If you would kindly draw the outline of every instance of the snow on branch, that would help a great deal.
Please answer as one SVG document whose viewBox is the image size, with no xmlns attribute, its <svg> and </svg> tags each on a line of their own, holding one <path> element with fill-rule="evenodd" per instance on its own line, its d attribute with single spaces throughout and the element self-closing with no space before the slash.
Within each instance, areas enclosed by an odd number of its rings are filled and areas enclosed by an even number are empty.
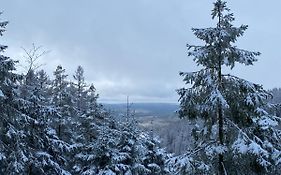
<svg viewBox="0 0 281 175">
<path fill-rule="evenodd" d="M 229 108 L 229 106 L 227 102 L 220 91 L 217 89 L 216 89 L 211 92 L 211 93 L 208 101 L 212 104 L 214 105 L 219 104 L 224 108 Z"/>
<path fill-rule="evenodd" d="M 187 84 L 193 84 L 194 82 L 194 86 L 202 85 L 205 86 L 214 86 L 216 79 L 216 77 L 212 74 L 214 74 L 211 69 L 207 68 L 206 69 L 202 69 L 198 71 L 192 72 L 180 72 L 180 75 L 183 76 L 184 76 L 184 80 L 186 83 Z"/>
<path fill-rule="evenodd" d="M 234 42 L 238 39 L 236 38 L 242 36 L 246 29 L 247 29 L 247 25 L 242 25 L 239 27 L 235 27 L 231 26 L 223 27 L 217 28 L 219 27 L 211 28 L 213 27 L 200 29 L 194 28 L 192 28 L 192 30 L 195 35 L 195 36 L 209 44 L 220 43 L 227 43 Z"/>
<path fill-rule="evenodd" d="M 253 65 L 253 62 L 256 62 L 257 60 L 255 57 L 260 55 L 262 53 L 258 52 L 254 52 L 241 49 L 239 49 L 234 46 L 233 47 L 229 47 L 224 49 L 222 54 L 224 58 L 223 60 L 225 65 L 228 66 L 230 66 L 232 69 L 234 66 L 236 61 L 237 62 L 246 65 Z"/>
<path fill-rule="evenodd" d="M 230 120 L 228 119 L 226 119 L 226 121 L 236 128 L 239 132 L 239 134 L 237 140 L 233 143 L 232 148 L 239 153 L 244 154 L 251 153 L 257 156 L 257 158 L 260 164 L 261 165 L 265 167 L 266 167 L 272 164 L 267 160 L 269 158 L 270 154 L 268 151 L 261 146 L 261 145 L 265 146 L 264 145 L 263 141 L 260 138 L 255 135 L 253 135 L 253 139 L 252 139 L 237 125 Z"/>
</svg>

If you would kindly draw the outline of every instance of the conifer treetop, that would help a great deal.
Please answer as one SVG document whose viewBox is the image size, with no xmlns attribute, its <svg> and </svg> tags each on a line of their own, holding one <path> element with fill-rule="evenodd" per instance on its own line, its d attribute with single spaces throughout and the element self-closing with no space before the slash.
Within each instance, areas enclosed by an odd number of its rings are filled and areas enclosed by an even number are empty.
<svg viewBox="0 0 281 175">
<path fill-rule="evenodd" d="M 240 49 L 233 45 L 237 40 L 238 37 L 243 36 L 244 32 L 249 27 L 246 25 L 242 25 L 239 27 L 234 27 L 232 23 L 235 19 L 233 13 L 231 13 L 229 8 L 227 8 L 225 1 L 218 0 L 214 3 L 214 7 L 211 14 L 212 18 L 218 20 L 216 27 L 212 27 L 200 29 L 196 28 L 192 28 L 194 35 L 205 42 L 205 46 L 196 46 L 187 44 L 188 50 L 189 50 L 188 55 L 194 57 L 194 61 L 199 65 L 210 68 L 216 68 L 218 64 L 228 66 L 232 69 L 234 67 L 236 62 L 246 65 L 252 65 L 256 60 L 257 62 L 256 56 L 261 54 L 258 52 L 253 52 Z"/>
</svg>

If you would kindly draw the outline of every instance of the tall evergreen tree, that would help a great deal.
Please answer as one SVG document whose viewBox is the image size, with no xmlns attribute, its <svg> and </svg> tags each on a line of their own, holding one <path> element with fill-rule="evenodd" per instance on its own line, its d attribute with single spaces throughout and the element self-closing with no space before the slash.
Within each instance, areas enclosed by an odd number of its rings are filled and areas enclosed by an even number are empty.
<svg viewBox="0 0 281 175">
<path fill-rule="evenodd" d="M 73 108 L 71 97 L 69 93 L 68 88 L 69 83 L 66 79 L 68 75 L 65 73 L 65 69 L 60 65 L 59 65 L 54 72 L 55 79 L 53 80 L 52 89 L 52 103 L 55 107 L 57 112 L 56 121 L 54 121 L 55 126 L 56 124 L 57 132 L 58 136 L 64 140 L 69 139 L 70 133 L 66 134 L 69 130 L 67 124 L 71 119 L 71 115 Z"/>
<path fill-rule="evenodd" d="M 97 99 L 99 98 L 99 94 L 96 93 L 96 89 L 93 84 L 91 84 L 87 91 L 87 97 L 85 101 L 86 101 L 85 107 L 86 105 L 87 109 L 87 115 L 93 115 L 91 116 L 95 115 L 97 117 L 101 117 L 104 116 L 99 113 L 103 111 L 104 110 L 100 110 L 102 109 L 102 105 L 100 104 L 98 104 Z"/>
<path fill-rule="evenodd" d="M 6 56 L 2 54 L 8 47 L 4 45 L 0 45 L 0 112 L 1 116 L 0 129 L 0 170 L 1 174 L 14 174 L 19 173 L 24 171 L 24 165 L 27 159 L 24 153 L 24 144 L 21 143 L 21 140 L 24 136 L 18 128 L 19 124 L 18 122 L 18 118 L 21 114 L 16 110 L 15 106 L 15 102 L 17 98 L 17 92 L 16 94 L 17 86 L 16 84 L 19 80 L 19 76 L 13 73 L 15 69 L 15 61 Z M 0 36 L 2 36 L 5 31 L 8 21 L 0 21 Z"/>
<path fill-rule="evenodd" d="M 51 94 L 50 90 L 51 82 L 48 75 L 47 74 L 44 70 L 38 70 L 40 71 L 36 72 L 38 87 L 39 90 L 40 88 L 40 94 L 41 104 L 44 105 L 50 105 Z"/>
<path fill-rule="evenodd" d="M 183 88 L 178 90 L 180 104 L 179 117 L 187 117 L 198 122 L 197 127 L 193 129 L 196 136 L 195 152 L 198 158 L 206 162 L 205 166 L 199 166 L 199 169 L 204 167 L 212 173 L 225 174 L 257 173 L 260 172 L 266 173 L 273 172 L 276 167 L 280 162 L 280 131 L 275 128 L 278 123 L 279 119 L 275 116 L 270 115 L 264 110 L 267 106 L 266 99 L 271 96 L 259 85 L 229 74 L 223 74 L 222 67 L 234 68 L 236 62 L 246 65 L 251 65 L 257 60 L 255 57 L 261 54 L 258 52 L 253 52 L 240 49 L 233 45 L 239 37 L 243 35 L 248 26 L 244 25 L 237 27 L 233 26 L 234 17 L 230 10 L 222 0 L 217 0 L 212 11 L 212 19 L 216 19 L 217 23 L 216 27 L 212 27 L 201 29 L 192 28 L 192 30 L 195 36 L 206 43 L 202 46 L 187 45 L 189 51 L 188 56 L 194 57 L 194 61 L 203 68 L 197 72 L 180 73 L 186 83 L 192 86 L 188 88 Z"/>
<path fill-rule="evenodd" d="M 29 69 L 28 74 L 23 78 L 25 79 L 24 83 L 20 87 L 21 97 L 18 101 L 18 105 L 17 109 L 26 116 L 27 120 L 22 120 L 21 127 L 25 134 L 25 139 L 20 141 L 25 145 L 25 150 L 29 153 L 27 158 L 28 160 L 25 165 L 26 173 L 31 175 L 32 174 L 70 174 L 65 170 L 63 169 L 66 163 L 65 156 L 66 149 L 69 149 L 69 145 L 63 141 L 59 139 L 54 131 L 50 126 L 50 119 L 54 116 L 50 107 L 46 102 L 46 86 L 47 77 L 44 76 L 44 72 L 40 71 L 38 75 L 34 71 L 33 69 Z"/>
<path fill-rule="evenodd" d="M 85 113 L 85 96 L 86 98 L 85 88 L 87 87 L 85 82 L 84 73 L 84 68 L 83 70 L 82 66 L 78 66 L 76 72 L 75 70 L 75 75 L 73 75 L 73 77 L 75 80 L 74 86 L 76 87 L 75 101 L 78 112 L 82 112 Z"/>
</svg>

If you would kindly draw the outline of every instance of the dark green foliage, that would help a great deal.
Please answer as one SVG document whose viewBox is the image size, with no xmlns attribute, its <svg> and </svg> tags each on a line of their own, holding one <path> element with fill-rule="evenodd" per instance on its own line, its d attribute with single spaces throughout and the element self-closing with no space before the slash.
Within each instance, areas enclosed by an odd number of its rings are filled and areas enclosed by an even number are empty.
<svg viewBox="0 0 281 175">
<path fill-rule="evenodd" d="M 216 173 L 221 174 L 235 174 L 256 173 L 260 172 L 267 173 L 274 173 L 276 168 L 280 166 L 280 132 L 276 127 L 281 118 L 269 114 L 266 110 L 269 106 L 266 100 L 272 96 L 259 85 L 229 74 L 222 74 L 223 66 L 233 69 L 236 63 L 247 65 L 251 65 L 257 60 L 255 57 L 261 54 L 258 52 L 252 52 L 237 48 L 234 44 L 238 37 L 242 36 L 247 28 L 246 24 L 239 27 L 233 27 L 234 16 L 226 6 L 226 2 L 217 0 L 212 11 L 212 19 L 216 19 L 217 23 L 216 27 L 200 29 L 192 29 L 195 36 L 206 43 L 202 46 L 187 45 L 188 49 L 188 56 L 192 56 L 194 61 L 203 68 L 195 72 L 180 73 L 186 83 L 190 85 L 190 88 L 184 88 L 177 90 L 180 97 L 180 107 L 179 114 L 181 118 L 188 118 L 198 123 L 192 132 L 195 137 L 195 147 L 187 157 L 183 169 L 186 170 L 186 166 L 192 169 L 191 174 L 204 171 L 212 174 Z M 185 157 L 180 157 L 181 161 Z"/>
</svg>

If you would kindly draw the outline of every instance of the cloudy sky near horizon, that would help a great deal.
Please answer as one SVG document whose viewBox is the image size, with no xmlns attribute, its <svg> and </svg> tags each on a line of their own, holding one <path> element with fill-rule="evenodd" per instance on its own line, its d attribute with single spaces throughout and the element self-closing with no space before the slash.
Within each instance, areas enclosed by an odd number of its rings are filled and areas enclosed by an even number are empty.
<svg viewBox="0 0 281 175">
<path fill-rule="evenodd" d="M 48 54 L 41 58 L 41 63 L 47 64 L 43 67 L 50 75 L 59 63 L 66 69 L 70 77 L 78 65 L 83 65 L 87 81 L 94 83 L 100 95 L 100 102 L 124 102 L 129 95 L 132 102 L 177 102 L 178 97 L 174 89 L 183 87 L 182 78 L 178 76 L 178 71 L 192 71 L 197 69 L 191 58 L 186 55 L 186 43 L 196 44 L 201 43 L 191 33 L 190 27 L 205 27 L 214 26 L 214 21 L 211 21 L 210 14 L 213 1 L 175 0 L 83 0 L 79 1 L 69 0 L 50 0 L 46 1 L 30 0 L 11 0 L 1 2 L 2 14 L 0 19 L 10 21 L 7 31 L 1 39 L 1 43 L 10 46 L 5 54 L 22 62 L 23 52 L 21 47 L 30 48 L 32 43 L 43 46 L 44 50 L 51 50 Z M 241 0 L 229 0 L 228 4 L 236 18 L 235 25 L 248 24 L 249 28 L 244 35 L 237 43 L 239 47 L 263 53 L 256 64 L 250 67 L 238 66 L 234 69 L 233 73 L 254 82 L 263 84 L 266 89 L 281 87 L 281 50 L 280 45 L 281 35 L 280 30 L 281 0 L 260 1 L 252 0 L 247 1 Z"/>
</svg>

